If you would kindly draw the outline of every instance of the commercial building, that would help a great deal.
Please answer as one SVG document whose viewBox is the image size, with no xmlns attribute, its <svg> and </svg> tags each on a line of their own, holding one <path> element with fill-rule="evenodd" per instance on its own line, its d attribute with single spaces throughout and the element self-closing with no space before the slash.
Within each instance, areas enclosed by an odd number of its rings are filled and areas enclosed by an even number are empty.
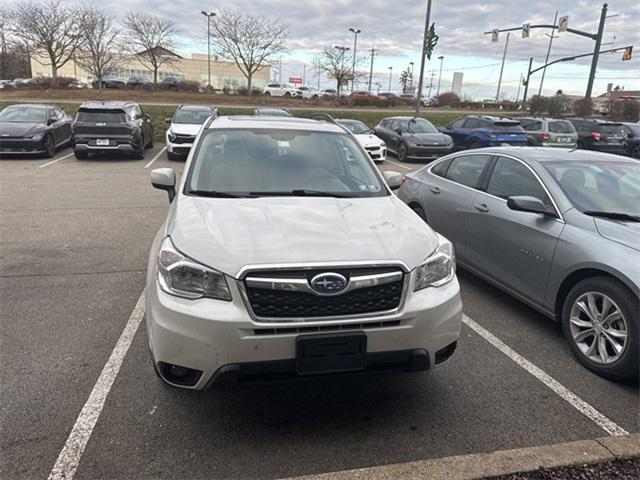
<svg viewBox="0 0 640 480">
<path fill-rule="evenodd" d="M 203 85 L 208 85 L 208 59 L 206 54 L 194 53 L 188 58 L 172 53 L 173 60 L 160 68 L 158 81 L 163 81 L 166 77 L 171 77 L 198 82 Z M 234 88 L 246 86 L 246 79 L 234 62 L 222 60 L 212 54 L 211 63 L 211 85 L 215 88 Z M 125 81 L 132 77 L 153 79 L 153 72 L 140 62 L 140 56 L 131 54 L 123 54 L 120 66 L 110 75 Z M 57 71 L 59 76 L 72 77 L 84 82 L 90 82 L 95 79 L 72 59 Z M 43 58 L 31 57 L 32 77 L 46 77 L 51 76 L 51 68 Z M 254 87 L 263 87 L 269 80 L 271 67 L 267 66 L 255 74 L 252 81 Z"/>
</svg>

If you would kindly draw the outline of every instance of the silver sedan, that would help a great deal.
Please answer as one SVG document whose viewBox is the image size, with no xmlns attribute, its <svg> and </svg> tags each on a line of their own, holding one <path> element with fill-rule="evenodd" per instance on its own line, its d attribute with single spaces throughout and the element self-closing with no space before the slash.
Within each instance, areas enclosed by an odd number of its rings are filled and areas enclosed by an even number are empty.
<svg viewBox="0 0 640 480">
<path fill-rule="evenodd" d="M 584 366 L 605 377 L 618 380 L 638 377 L 640 290 L 640 162 L 619 156 L 580 150 L 561 151 L 549 148 L 519 147 L 501 147 L 472 150 L 450 155 L 408 175 L 397 195 L 435 229 L 453 242 L 459 265 L 478 275 L 560 322 L 571 349 Z"/>
</svg>

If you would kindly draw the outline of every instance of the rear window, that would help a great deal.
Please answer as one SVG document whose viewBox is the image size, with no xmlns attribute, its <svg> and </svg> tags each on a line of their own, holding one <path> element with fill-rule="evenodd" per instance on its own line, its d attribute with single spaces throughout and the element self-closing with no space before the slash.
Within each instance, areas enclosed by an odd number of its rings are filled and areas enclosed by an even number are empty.
<svg viewBox="0 0 640 480">
<path fill-rule="evenodd" d="M 524 131 L 520 124 L 515 122 L 495 122 L 494 125 L 496 131 L 501 132 L 522 132 Z"/>
<path fill-rule="evenodd" d="M 548 125 L 549 132 L 554 133 L 574 133 L 574 127 L 570 122 L 566 121 L 550 121 Z"/>
<path fill-rule="evenodd" d="M 626 133 L 622 125 L 620 124 L 602 124 L 601 123 L 600 128 L 601 133 L 607 134 L 610 135 L 614 135 L 618 134 L 623 135 Z"/>
<path fill-rule="evenodd" d="M 82 122 L 109 123 L 126 123 L 126 115 L 124 111 L 120 110 L 101 110 L 97 109 L 95 110 L 80 110 L 77 115 L 77 121 Z"/>
</svg>

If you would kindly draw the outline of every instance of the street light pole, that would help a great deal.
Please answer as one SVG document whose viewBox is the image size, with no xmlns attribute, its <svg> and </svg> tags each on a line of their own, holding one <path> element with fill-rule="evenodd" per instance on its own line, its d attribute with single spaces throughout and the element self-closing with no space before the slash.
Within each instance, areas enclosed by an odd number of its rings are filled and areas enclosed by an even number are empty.
<svg viewBox="0 0 640 480">
<path fill-rule="evenodd" d="M 410 83 L 410 88 L 409 86 L 410 91 L 413 91 L 413 86 L 414 68 L 414 62 L 412 61 L 413 62 L 409 62 L 409 64 L 411 68 Z"/>
<path fill-rule="evenodd" d="M 605 24 L 608 6 L 605 2 L 602 7 L 600 20 L 597 35 L 596 33 L 594 53 L 592 60 L 586 93 L 585 94 L 585 98 L 591 98 L 592 93 L 593 85 L 595 78 L 597 66 L 604 28 Z"/>
<path fill-rule="evenodd" d="M 377 50 L 375 49 L 373 45 L 370 51 L 371 58 L 370 71 L 368 87 L 368 92 L 370 95 L 371 91 L 372 83 L 373 70 L 374 58 L 377 54 Z"/>
<path fill-rule="evenodd" d="M 499 98 L 503 73 L 506 56 L 509 40 L 510 36 L 510 32 L 509 32 L 506 37 L 505 46 L 503 54 L 501 67 L 497 89 L 496 98 L 496 102 L 499 102 Z"/>
<path fill-rule="evenodd" d="M 355 77 L 356 58 L 357 42 L 357 38 L 359 33 L 361 33 L 361 29 L 353 28 L 349 28 L 349 31 L 353 32 L 354 34 L 353 60 L 352 69 L 352 76 L 353 76 L 351 84 L 351 93 L 354 93 Z"/>
<path fill-rule="evenodd" d="M 551 32 L 548 48 L 545 60 L 545 66 L 543 70 L 539 87 L 538 95 L 540 97 L 543 84 L 546 71 L 546 65 L 549 61 L 549 57 L 553 41 L 555 37 L 555 28 L 557 21 L 558 11 L 556 11 L 553 23 L 554 27 Z"/>
<path fill-rule="evenodd" d="M 442 73 L 443 63 L 444 56 L 439 56 L 438 58 L 440 61 L 440 66 L 438 82 L 437 89 L 436 97 L 438 97 L 440 93 L 441 77 Z"/>
<path fill-rule="evenodd" d="M 211 87 L 211 42 L 210 35 L 211 17 L 216 16 L 216 12 L 212 12 L 200 11 L 207 19 L 207 32 L 208 54 L 208 87 Z"/>
<path fill-rule="evenodd" d="M 416 116 L 419 114 L 421 106 L 421 100 L 424 77 L 424 71 L 426 60 L 427 49 L 428 43 L 428 39 L 430 16 L 432 0 L 427 0 L 427 7 L 425 21 L 425 26 L 423 38 L 423 43 L 422 52 L 420 73 L 418 89 L 416 99 L 416 105 L 415 110 Z"/>
<path fill-rule="evenodd" d="M 393 68 L 391 65 L 389 68 L 388 66 L 389 72 L 389 86 L 388 91 L 391 92 L 392 78 Z"/>
</svg>

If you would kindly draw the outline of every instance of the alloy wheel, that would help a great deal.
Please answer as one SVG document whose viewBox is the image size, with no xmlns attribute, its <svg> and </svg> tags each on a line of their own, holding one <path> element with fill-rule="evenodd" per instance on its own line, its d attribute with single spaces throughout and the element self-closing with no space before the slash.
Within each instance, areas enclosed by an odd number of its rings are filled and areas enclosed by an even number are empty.
<svg viewBox="0 0 640 480">
<path fill-rule="evenodd" d="M 618 360 L 624 352 L 628 342 L 628 325 L 623 313 L 619 306 L 608 296 L 599 292 L 587 292 L 577 298 L 571 308 L 569 322 L 572 339 L 585 357 L 598 364 L 610 364 Z"/>
<path fill-rule="evenodd" d="M 407 148 L 406 144 L 402 143 L 403 144 L 400 144 L 398 151 L 398 158 L 400 161 L 404 161 L 406 160 L 407 152 Z"/>
<path fill-rule="evenodd" d="M 55 153 L 55 144 L 53 138 L 49 135 L 47 135 L 45 139 L 45 148 L 47 157 L 53 157 Z"/>
</svg>

